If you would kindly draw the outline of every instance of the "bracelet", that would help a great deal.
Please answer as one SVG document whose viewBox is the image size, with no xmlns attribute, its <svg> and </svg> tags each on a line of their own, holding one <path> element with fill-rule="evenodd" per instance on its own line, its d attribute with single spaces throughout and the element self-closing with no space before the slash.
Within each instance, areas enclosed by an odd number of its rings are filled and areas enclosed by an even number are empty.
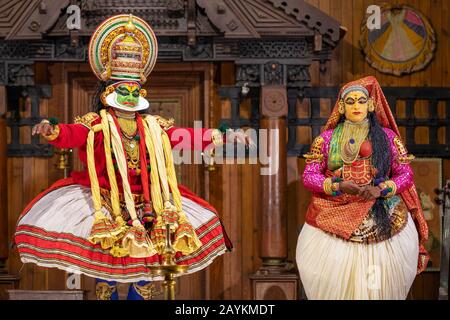
<svg viewBox="0 0 450 320">
<path fill-rule="evenodd" d="M 335 182 L 333 183 L 332 184 L 331 189 L 334 193 L 335 192 L 339 191 L 340 185 L 340 183 L 339 182 Z"/>
<path fill-rule="evenodd" d="M 53 117 L 49 119 L 49 123 L 54 126 L 58 124 L 59 124 L 59 122 L 57 118 Z"/>
<path fill-rule="evenodd" d="M 44 136 L 44 138 L 48 141 L 52 141 L 54 140 L 59 136 L 60 132 L 60 127 L 57 125 L 55 125 L 53 129 L 53 133 L 49 135 Z"/>
<path fill-rule="evenodd" d="M 382 190 L 381 192 L 381 196 L 384 197 L 389 198 L 395 195 L 397 191 L 397 187 L 394 181 L 390 180 L 383 182 L 378 185 Z"/>
<path fill-rule="evenodd" d="M 343 181 L 343 179 L 339 177 L 332 177 L 332 182 L 334 183 L 338 183 Z"/>
<path fill-rule="evenodd" d="M 334 194 L 333 193 L 332 186 L 332 180 L 331 178 L 327 178 L 324 180 L 323 187 L 325 194 L 330 195 Z"/>
<path fill-rule="evenodd" d="M 332 196 L 338 196 L 342 195 L 342 191 L 339 190 L 339 182 L 335 181 L 337 180 L 333 178 L 326 178 L 324 181 L 323 187 L 325 194 Z"/>
<path fill-rule="evenodd" d="M 383 178 L 378 178 L 374 180 L 374 186 L 381 186 L 379 185 L 385 182 L 385 179 Z"/>
<path fill-rule="evenodd" d="M 332 188 L 331 186 L 332 192 L 332 196 L 337 196 L 342 195 L 342 191 L 340 191 L 340 182 L 335 182 L 333 183 L 332 184 Z"/>
<path fill-rule="evenodd" d="M 225 134 L 228 129 L 229 131 L 230 127 L 231 126 L 226 125 L 228 124 L 222 123 L 217 130 L 218 130 L 222 133 Z"/>
</svg>

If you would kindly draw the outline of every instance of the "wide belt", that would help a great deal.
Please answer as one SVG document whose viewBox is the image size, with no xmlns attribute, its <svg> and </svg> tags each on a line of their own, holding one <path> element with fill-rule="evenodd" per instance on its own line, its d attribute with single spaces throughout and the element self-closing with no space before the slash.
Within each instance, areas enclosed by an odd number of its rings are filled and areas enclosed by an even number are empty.
<svg viewBox="0 0 450 320">
<path fill-rule="evenodd" d="M 133 199 L 134 203 L 140 203 L 144 202 L 144 195 L 142 194 L 132 194 Z M 100 193 L 104 196 L 109 197 L 107 198 L 111 199 L 111 194 L 110 190 L 102 188 L 100 188 Z M 121 202 L 125 202 L 125 199 L 124 194 L 120 193 L 119 194 L 119 201 Z"/>
</svg>

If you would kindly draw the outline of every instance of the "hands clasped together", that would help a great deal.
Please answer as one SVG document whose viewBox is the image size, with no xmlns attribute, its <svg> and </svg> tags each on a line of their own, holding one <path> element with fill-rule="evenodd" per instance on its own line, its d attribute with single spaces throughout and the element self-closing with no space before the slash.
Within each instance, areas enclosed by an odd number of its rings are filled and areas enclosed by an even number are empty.
<svg viewBox="0 0 450 320">
<path fill-rule="evenodd" d="M 379 187 L 375 186 L 368 185 L 366 186 L 359 186 L 353 181 L 343 181 L 339 183 L 339 190 L 346 194 L 354 195 L 358 195 L 367 200 L 373 200 L 379 198 L 381 195 L 381 190 Z"/>
</svg>

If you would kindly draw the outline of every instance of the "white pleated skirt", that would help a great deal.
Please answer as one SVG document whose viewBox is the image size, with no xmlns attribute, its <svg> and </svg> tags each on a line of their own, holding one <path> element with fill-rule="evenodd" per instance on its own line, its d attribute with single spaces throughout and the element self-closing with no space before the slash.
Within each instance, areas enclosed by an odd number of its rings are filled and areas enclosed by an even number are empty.
<svg viewBox="0 0 450 320">
<path fill-rule="evenodd" d="M 162 277 L 152 275 L 150 267 L 160 265 L 162 257 L 157 254 L 145 258 L 115 257 L 110 254 L 109 249 L 104 251 L 99 244 L 92 244 L 87 240 L 94 221 L 94 207 L 90 188 L 74 184 L 51 191 L 38 200 L 18 221 L 15 236 L 15 240 L 22 263 L 33 263 L 43 267 L 58 268 L 65 271 L 85 275 L 110 281 L 116 281 L 125 283 L 143 281 L 162 280 Z M 203 269 L 210 265 L 214 259 L 226 252 L 223 230 L 219 219 L 215 213 L 188 198 L 182 197 L 183 210 L 187 218 L 194 228 L 202 244 L 200 248 L 188 255 L 177 254 L 175 260 L 177 264 L 190 266 L 186 274 L 193 273 Z M 102 211 L 110 218 L 110 213 L 103 206 Z"/>
<path fill-rule="evenodd" d="M 375 244 L 365 244 L 346 241 L 307 224 L 304 225 L 298 239 L 296 254 L 296 259 L 301 279 L 307 298 L 311 300 L 402 300 L 406 298 L 417 273 L 418 253 L 419 249 L 418 234 L 411 216 L 408 213 L 408 223 L 401 232 L 390 239 Z"/>
</svg>

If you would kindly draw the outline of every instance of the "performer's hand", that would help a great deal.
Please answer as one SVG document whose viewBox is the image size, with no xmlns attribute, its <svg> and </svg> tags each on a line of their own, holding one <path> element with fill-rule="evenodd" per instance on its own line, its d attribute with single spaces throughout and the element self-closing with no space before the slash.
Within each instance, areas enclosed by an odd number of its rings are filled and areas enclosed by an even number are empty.
<svg viewBox="0 0 450 320">
<path fill-rule="evenodd" d="M 373 200 L 379 198 L 381 195 L 381 189 L 378 187 L 369 185 L 364 187 L 360 195 L 362 197 L 367 200 Z"/>
<path fill-rule="evenodd" d="M 41 122 L 33 127 L 32 131 L 32 135 L 40 134 L 43 136 L 48 136 L 54 133 L 53 125 L 52 125 L 49 123 Z"/>
<path fill-rule="evenodd" d="M 241 143 L 246 145 L 250 148 L 252 148 L 256 147 L 256 145 L 252 138 L 248 135 L 243 132 L 239 131 L 233 133 L 235 138 L 238 143 Z"/>
<path fill-rule="evenodd" d="M 363 190 L 362 188 L 358 186 L 355 182 L 350 180 L 351 181 L 346 181 L 340 182 L 339 186 L 339 190 L 346 194 L 355 195 L 359 195 Z"/>
</svg>

